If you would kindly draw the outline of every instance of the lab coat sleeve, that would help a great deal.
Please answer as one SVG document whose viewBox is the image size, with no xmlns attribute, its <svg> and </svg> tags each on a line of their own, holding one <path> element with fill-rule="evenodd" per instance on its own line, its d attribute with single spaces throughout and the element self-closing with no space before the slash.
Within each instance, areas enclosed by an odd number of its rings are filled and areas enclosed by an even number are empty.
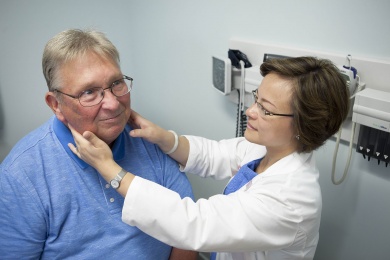
<svg viewBox="0 0 390 260">
<path fill-rule="evenodd" d="M 212 177 L 216 179 L 224 179 L 232 177 L 239 169 L 243 165 L 246 163 L 264 156 L 265 152 L 265 148 L 262 146 L 248 142 L 244 137 L 229 139 L 218 141 L 211 140 L 201 137 L 185 135 L 190 144 L 190 150 L 187 162 L 186 167 L 180 167 L 181 171 L 198 175 L 202 177 Z"/>
<path fill-rule="evenodd" d="M 122 213 L 122 220 L 129 225 L 136 226 L 147 234 L 172 246 L 179 248 L 206 252 L 211 251 L 222 251 L 227 252 L 268 250 L 286 247 L 292 243 L 297 232 L 297 226 L 300 219 L 286 201 L 274 194 L 272 188 L 261 191 L 263 189 L 252 189 L 252 192 L 240 191 L 227 195 L 214 195 L 207 200 L 201 199 L 195 202 L 189 198 L 181 199 L 178 194 L 159 185 L 136 176 L 127 193 Z"/>
</svg>

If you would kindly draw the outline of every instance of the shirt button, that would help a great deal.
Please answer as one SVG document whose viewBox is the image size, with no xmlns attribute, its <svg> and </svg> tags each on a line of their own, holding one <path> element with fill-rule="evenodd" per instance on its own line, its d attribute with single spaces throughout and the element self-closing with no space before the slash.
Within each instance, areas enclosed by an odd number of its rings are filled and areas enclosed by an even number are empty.
<svg viewBox="0 0 390 260">
<path fill-rule="evenodd" d="M 107 183 L 105 186 L 106 189 L 109 189 L 110 188 L 110 184 Z"/>
<path fill-rule="evenodd" d="M 111 203 L 115 201 L 115 199 L 114 198 L 110 198 L 110 201 Z"/>
</svg>

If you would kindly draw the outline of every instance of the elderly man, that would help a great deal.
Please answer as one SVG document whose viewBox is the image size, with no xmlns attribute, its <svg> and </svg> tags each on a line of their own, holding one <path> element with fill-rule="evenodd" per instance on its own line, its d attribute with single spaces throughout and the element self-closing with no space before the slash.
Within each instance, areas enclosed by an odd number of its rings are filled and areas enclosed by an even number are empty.
<svg viewBox="0 0 390 260">
<path fill-rule="evenodd" d="M 192 191 L 188 179 L 180 172 L 176 163 L 166 155 L 156 146 L 142 139 L 129 137 L 128 133 L 131 129 L 127 122 L 131 113 L 130 104 L 130 95 L 133 79 L 123 74 L 120 68 L 118 50 L 102 33 L 95 31 L 68 30 L 58 34 L 47 43 L 43 55 L 43 71 L 49 90 L 44 99 L 55 115 L 44 124 L 19 141 L 2 163 L 0 169 L 0 254 L 3 259 L 169 259 L 196 259 L 196 253 L 173 248 L 147 235 L 135 227 L 128 226 L 121 221 L 121 212 L 124 200 L 116 191 L 121 181 L 121 173 L 111 181 L 106 182 L 97 171 L 74 155 L 67 146 L 73 139 L 68 124 L 81 133 L 87 130 L 94 133 L 111 147 L 114 159 L 122 168 L 166 187 L 179 193 L 181 197 L 193 197 Z"/>
</svg>

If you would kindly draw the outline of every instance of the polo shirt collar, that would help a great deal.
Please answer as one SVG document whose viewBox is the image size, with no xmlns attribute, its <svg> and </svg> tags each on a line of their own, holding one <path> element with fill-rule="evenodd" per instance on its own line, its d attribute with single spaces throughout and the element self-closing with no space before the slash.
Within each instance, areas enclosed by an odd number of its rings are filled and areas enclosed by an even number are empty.
<svg viewBox="0 0 390 260">
<path fill-rule="evenodd" d="M 88 167 L 89 165 L 72 152 L 68 146 L 68 143 L 71 143 L 75 145 L 74 139 L 69 128 L 54 116 L 53 128 L 54 132 L 64 149 L 71 158 L 78 164 L 80 168 L 84 169 Z M 115 161 L 123 159 L 125 154 L 125 147 L 124 143 L 126 131 L 122 131 L 121 133 L 114 142 L 112 149 L 113 157 Z"/>
</svg>

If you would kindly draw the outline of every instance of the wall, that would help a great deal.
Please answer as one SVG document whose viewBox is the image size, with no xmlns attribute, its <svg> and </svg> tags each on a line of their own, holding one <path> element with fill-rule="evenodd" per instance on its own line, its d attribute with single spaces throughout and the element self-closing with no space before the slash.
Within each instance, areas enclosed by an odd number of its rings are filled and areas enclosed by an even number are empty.
<svg viewBox="0 0 390 260">
<path fill-rule="evenodd" d="M 388 13 L 390 2 L 386 0 L 372 2 L 360 0 L 283 1 L 248 0 L 238 1 L 220 0 L 208 1 L 204 0 L 192 1 L 179 0 L 151 1 L 102 0 L 86 1 L 0 0 L 0 114 L 4 124 L 0 131 L 0 162 L 20 138 L 53 115 L 44 102 L 44 95 L 47 90 L 41 70 L 41 57 L 44 44 L 57 32 L 72 27 L 93 27 L 105 32 L 118 48 L 121 54 L 123 72 L 134 78 L 134 89 L 132 93 L 132 107 L 146 117 L 167 128 L 174 129 L 181 134 L 187 133 L 217 139 L 235 137 L 236 106 L 211 87 L 211 55 L 226 56 L 230 38 L 240 38 L 329 52 L 345 53 L 377 59 L 390 60 L 390 17 Z M 316 259 L 387 259 L 390 228 L 387 222 L 390 216 L 390 179 L 387 168 L 372 161 L 368 162 L 354 152 L 347 181 L 335 187 L 330 179 L 334 140 L 330 141 L 316 153 L 319 167 L 322 173 L 320 180 L 324 199 L 321 233 Z M 207 197 L 220 191 L 226 183 L 214 181 L 210 182 L 191 177 L 197 197 Z M 339 151 L 338 172 L 343 172 L 347 146 L 342 144 Z"/>
</svg>

